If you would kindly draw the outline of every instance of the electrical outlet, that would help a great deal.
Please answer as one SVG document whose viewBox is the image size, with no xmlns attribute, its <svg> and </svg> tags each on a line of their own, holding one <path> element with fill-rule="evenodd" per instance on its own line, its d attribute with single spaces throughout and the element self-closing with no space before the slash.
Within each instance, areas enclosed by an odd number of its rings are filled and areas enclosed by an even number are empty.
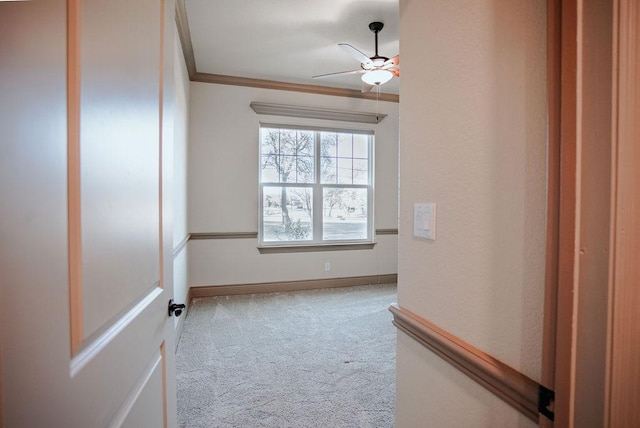
<svg viewBox="0 0 640 428">
<path fill-rule="evenodd" d="M 331 266 L 330 262 L 325 262 L 324 266 L 324 270 L 327 272 L 331 270 Z"/>
</svg>

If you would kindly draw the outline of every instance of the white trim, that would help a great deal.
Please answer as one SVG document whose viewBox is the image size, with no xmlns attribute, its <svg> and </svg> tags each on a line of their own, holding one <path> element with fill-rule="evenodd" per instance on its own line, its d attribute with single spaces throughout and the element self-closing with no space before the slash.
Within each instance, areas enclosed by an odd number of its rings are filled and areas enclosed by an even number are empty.
<svg viewBox="0 0 640 428">
<path fill-rule="evenodd" d="M 334 244 L 373 244 L 375 239 L 374 230 L 374 154 L 375 135 L 372 131 L 350 130 L 309 126 L 294 126 L 279 124 L 272 124 L 260 123 L 259 136 L 258 176 L 259 180 L 258 205 L 258 242 L 261 253 L 270 251 L 265 251 L 267 247 L 285 247 L 290 251 L 293 246 L 315 247 L 319 245 Z M 288 130 L 296 130 L 313 132 L 313 142 L 315 175 L 312 183 L 268 182 L 262 182 L 262 147 L 263 129 Z M 285 188 L 310 188 L 313 196 L 312 217 L 312 233 L 313 239 L 292 241 L 264 241 L 264 187 Z M 320 167 L 320 132 L 342 133 L 367 136 L 368 172 L 368 184 L 352 184 L 322 183 Z M 323 200 L 323 190 L 328 188 L 363 189 L 367 191 L 367 220 L 366 237 L 361 239 L 327 240 L 323 239 L 323 216 L 322 212 Z"/>
<path fill-rule="evenodd" d="M 188 232 L 185 237 L 173 248 L 172 254 L 174 261 L 180 253 L 185 249 L 188 242 L 191 238 L 190 234 Z"/>
<path fill-rule="evenodd" d="M 162 356 L 159 352 L 147 367 L 137 382 L 131 390 L 109 424 L 109 428 L 121 427 L 127 417 L 133 408 L 145 387 L 158 367 L 162 360 Z"/>
<path fill-rule="evenodd" d="M 328 244 L 304 244 L 282 245 L 274 245 L 258 246 L 257 249 L 262 254 L 290 253 L 301 252 L 339 251 L 354 250 L 369 250 L 374 248 L 377 242 L 339 242 Z"/>
<path fill-rule="evenodd" d="M 70 368 L 70 375 L 72 378 L 95 357 L 115 338 L 165 290 L 156 286 L 134 306 L 94 340 L 81 350 L 75 357 L 71 359 Z"/>
<path fill-rule="evenodd" d="M 306 118 L 328 120 L 346 121 L 349 122 L 378 124 L 388 115 L 376 113 L 353 111 L 310 107 L 278 104 L 254 102 L 250 102 L 250 106 L 257 114 L 268 115 Z"/>
<path fill-rule="evenodd" d="M 304 125 L 288 124 L 284 125 L 281 123 L 265 122 L 259 121 L 260 128 L 271 128 L 280 129 L 301 130 L 320 131 L 331 132 L 338 132 L 355 134 L 368 135 L 373 135 L 375 134 L 374 130 L 370 129 L 356 129 L 350 128 L 328 127 L 322 127 L 311 125 Z"/>
</svg>

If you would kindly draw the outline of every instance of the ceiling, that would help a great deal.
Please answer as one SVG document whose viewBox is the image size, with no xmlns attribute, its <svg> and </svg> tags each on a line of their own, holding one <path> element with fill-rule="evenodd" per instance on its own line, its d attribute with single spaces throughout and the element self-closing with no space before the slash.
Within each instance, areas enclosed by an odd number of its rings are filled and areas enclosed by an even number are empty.
<svg viewBox="0 0 640 428">
<path fill-rule="evenodd" d="M 374 35 L 368 28 L 369 22 L 378 21 L 384 22 L 384 28 L 379 34 L 379 56 L 392 57 L 399 53 L 398 16 L 398 0 L 183 0 L 178 2 L 178 20 L 182 14 L 181 41 L 185 47 L 185 32 L 190 36 L 190 43 L 185 50 L 185 56 L 189 56 L 191 47 L 193 61 L 190 72 L 204 75 L 227 76 L 356 90 L 360 91 L 362 84 L 359 75 L 348 75 L 312 80 L 313 75 L 360 69 L 360 64 L 339 47 L 337 43 L 349 43 L 369 56 L 374 56 Z M 399 78 L 394 78 L 380 88 L 382 93 L 399 94 Z"/>
</svg>

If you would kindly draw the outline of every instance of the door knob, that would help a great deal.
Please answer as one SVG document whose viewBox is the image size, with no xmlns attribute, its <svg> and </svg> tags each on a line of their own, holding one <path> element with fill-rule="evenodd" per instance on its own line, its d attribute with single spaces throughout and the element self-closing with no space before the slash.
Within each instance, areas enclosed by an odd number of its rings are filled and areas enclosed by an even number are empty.
<svg viewBox="0 0 640 428">
<path fill-rule="evenodd" d="M 174 315 L 178 317 L 180 316 L 183 311 L 184 307 L 185 309 L 185 304 L 180 304 L 174 303 L 173 299 L 169 299 L 168 311 L 168 315 L 170 316 Z"/>
</svg>

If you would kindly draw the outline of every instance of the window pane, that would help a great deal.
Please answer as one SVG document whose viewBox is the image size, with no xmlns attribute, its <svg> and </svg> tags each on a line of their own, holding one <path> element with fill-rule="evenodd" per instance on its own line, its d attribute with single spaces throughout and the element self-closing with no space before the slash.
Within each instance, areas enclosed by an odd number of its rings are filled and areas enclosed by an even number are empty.
<svg viewBox="0 0 640 428">
<path fill-rule="evenodd" d="M 333 188 L 325 187 L 323 190 L 323 240 L 344 240 L 367 239 L 367 232 L 368 228 L 367 219 L 367 209 L 368 205 L 367 196 L 367 189 L 341 188 Z"/>
<path fill-rule="evenodd" d="M 300 156 L 314 156 L 314 133 L 310 131 L 297 131 L 296 140 L 296 154 Z"/>
<path fill-rule="evenodd" d="M 315 174 L 314 163 L 314 158 L 311 156 L 297 156 L 296 173 L 297 171 L 296 180 L 297 183 L 313 183 Z"/>
<path fill-rule="evenodd" d="M 321 182 L 323 183 L 332 184 L 337 183 L 337 159 L 333 157 L 321 157 Z"/>
<path fill-rule="evenodd" d="M 282 154 L 295 156 L 306 155 L 313 155 L 313 133 L 309 131 L 289 130 L 281 130 L 280 137 L 280 150 Z"/>
<path fill-rule="evenodd" d="M 261 173 L 261 181 L 265 183 L 270 182 L 278 182 L 279 180 L 278 170 L 274 167 L 269 165 L 265 166 L 264 157 L 263 160 L 263 165 Z"/>
<path fill-rule="evenodd" d="M 368 184 L 369 181 L 368 176 L 368 160 L 354 159 L 353 162 L 353 184 Z"/>
<path fill-rule="evenodd" d="M 338 184 L 352 184 L 352 159 L 350 158 L 345 159 L 343 158 L 338 158 Z"/>
<path fill-rule="evenodd" d="M 321 133 L 321 183 L 326 184 L 369 184 L 369 152 L 370 136 L 362 134 L 336 133 L 326 133 Z"/>
<path fill-rule="evenodd" d="M 321 132 L 321 156 L 336 157 L 337 155 L 336 148 L 337 150 L 337 134 L 333 133 Z"/>
<path fill-rule="evenodd" d="M 290 155 L 294 154 L 294 150 L 296 135 L 296 130 L 289 130 L 283 129 L 279 131 L 280 135 L 279 134 L 280 142 L 280 151 L 282 154 L 286 154 Z"/>
<path fill-rule="evenodd" d="M 352 150 L 353 134 L 338 134 L 338 157 L 346 157 L 351 158 L 353 154 Z"/>
<path fill-rule="evenodd" d="M 275 129 L 267 128 L 261 128 L 261 153 L 263 156 L 266 155 L 277 154 L 279 151 L 279 130 Z"/>
<path fill-rule="evenodd" d="M 354 134 L 353 151 L 353 157 L 355 158 L 368 159 L 368 145 L 369 137 L 366 135 L 358 134 Z"/>
<path fill-rule="evenodd" d="M 337 133 L 321 132 L 320 134 L 321 172 L 321 183 L 337 183 L 337 158 L 336 160 L 337 152 Z"/>
<path fill-rule="evenodd" d="M 315 172 L 314 161 L 314 133 L 309 131 L 261 128 L 261 176 L 262 182 L 305 183 L 314 183 Z"/>
<path fill-rule="evenodd" d="M 279 151 L 279 132 L 277 129 L 263 128 L 261 130 L 261 182 L 279 182 L 279 159 L 278 155 Z"/>
<path fill-rule="evenodd" d="M 263 241 L 304 241 L 313 239 L 312 219 L 313 215 L 313 191 L 311 187 L 297 188 L 279 186 L 263 186 Z"/>
</svg>

